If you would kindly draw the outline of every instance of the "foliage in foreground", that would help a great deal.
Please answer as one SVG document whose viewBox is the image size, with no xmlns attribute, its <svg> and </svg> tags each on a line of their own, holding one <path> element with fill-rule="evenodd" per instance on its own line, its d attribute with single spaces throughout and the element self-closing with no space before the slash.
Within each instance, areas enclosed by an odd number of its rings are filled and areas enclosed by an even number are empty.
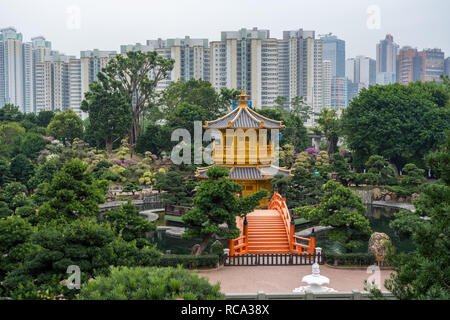
<svg viewBox="0 0 450 320">
<path fill-rule="evenodd" d="M 391 264 L 395 272 L 391 274 L 391 279 L 386 280 L 385 287 L 393 293 L 397 298 L 407 300 L 414 299 L 423 300 L 431 299 L 450 300 L 450 177 L 449 173 L 450 155 L 450 137 L 440 151 L 432 153 L 426 157 L 427 162 L 440 179 L 437 183 L 431 183 L 423 186 L 423 191 L 419 199 L 415 201 L 416 212 L 402 211 L 397 214 L 392 226 L 403 232 L 412 234 L 412 239 L 417 248 L 415 252 L 407 254 L 392 254 L 388 256 L 388 260 Z M 422 219 L 426 216 L 430 219 Z"/>
<path fill-rule="evenodd" d="M 79 299 L 84 300 L 172 300 L 176 299 L 193 300 L 214 300 L 223 299 L 224 297 L 220 292 L 220 287 L 218 284 L 213 286 L 204 278 L 200 278 L 195 274 L 181 268 L 152 268 L 138 267 L 134 268 L 122 267 L 116 267 L 111 269 L 109 276 L 100 276 L 83 286 L 80 293 Z"/>
</svg>

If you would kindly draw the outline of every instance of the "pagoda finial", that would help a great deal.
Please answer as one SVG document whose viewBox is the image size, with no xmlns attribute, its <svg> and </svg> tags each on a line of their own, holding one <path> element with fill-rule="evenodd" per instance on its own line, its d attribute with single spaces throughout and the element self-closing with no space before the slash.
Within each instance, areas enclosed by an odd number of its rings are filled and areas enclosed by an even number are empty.
<svg viewBox="0 0 450 320">
<path fill-rule="evenodd" d="M 243 87 L 241 90 L 241 94 L 236 97 L 239 98 L 239 104 L 240 106 L 243 105 L 247 106 L 247 103 L 249 96 L 245 94 L 245 91 Z"/>
</svg>

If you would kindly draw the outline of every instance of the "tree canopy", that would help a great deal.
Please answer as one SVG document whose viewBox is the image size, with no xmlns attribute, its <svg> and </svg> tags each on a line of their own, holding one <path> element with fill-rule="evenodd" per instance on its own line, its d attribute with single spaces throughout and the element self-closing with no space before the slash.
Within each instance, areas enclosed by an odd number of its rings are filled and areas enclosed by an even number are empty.
<svg viewBox="0 0 450 320">
<path fill-rule="evenodd" d="M 353 152 L 354 166 L 358 168 L 363 168 L 365 163 L 371 155 L 381 155 L 400 169 L 407 163 L 413 163 L 423 168 L 425 164 L 423 159 L 426 154 L 435 149 L 445 140 L 444 130 L 448 128 L 450 121 L 450 107 L 447 103 L 450 97 L 450 89 L 443 84 L 418 82 L 406 85 L 394 84 L 383 86 L 372 86 L 368 89 L 363 89 L 357 97 L 351 101 L 350 106 L 344 111 L 342 119 L 344 133 L 348 144 Z"/>
</svg>

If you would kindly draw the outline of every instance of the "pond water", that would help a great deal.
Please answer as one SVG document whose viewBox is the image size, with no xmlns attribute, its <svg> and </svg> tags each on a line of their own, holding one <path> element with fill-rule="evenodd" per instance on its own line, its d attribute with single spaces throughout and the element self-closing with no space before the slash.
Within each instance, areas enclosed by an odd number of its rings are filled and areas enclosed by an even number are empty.
<svg viewBox="0 0 450 320">
<path fill-rule="evenodd" d="M 367 215 L 373 232 L 378 232 L 387 234 L 390 237 L 397 252 L 410 252 L 415 250 L 415 246 L 410 238 L 399 237 L 398 233 L 396 231 L 389 227 L 389 223 L 394 219 L 394 214 L 398 212 L 401 209 L 396 208 L 377 206 L 367 206 Z M 342 250 L 342 246 L 328 239 L 326 232 L 321 232 L 317 238 L 317 246 L 326 249 L 338 252 Z M 368 252 L 368 241 L 355 251 L 357 252 Z"/>
<path fill-rule="evenodd" d="M 394 247 L 400 252 L 410 252 L 415 250 L 415 247 L 410 238 L 400 238 L 398 234 L 392 229 L 389 227 L 389 223 L 394 219 L 394 214 L 400 210 L 396 208 L 375 206 L 367 206 L 367 215 L 373 232 L 377 232 L 386 233 L 392 239 Z M 170 250 L 172 254 L 190 254 L 193 246 L 201 242 L 201 239 L 194 239 L 188 240 L 181 238 L 168 235 L 163 231 L 155 231 L 150 240 L 163 252 Z M 317 240 L 317 246 L 322 248 L 339 252 L 342 251 L 342 246 L 328 239 L 326 232 L 318 233 Z M 157 221 L 157 226 L 164 226 L 169 225 L 168 221 L 165 219 L 164 212 L 161 212 Z M 367 252 L 368 248 L 368 242 L 365 242 L 356 252 Z M 221 240 L 222 244 L 227 247 L 227 240 Z M 215 241 L 216 240 L 211 240 L 209 246 Z"/>
</svg>

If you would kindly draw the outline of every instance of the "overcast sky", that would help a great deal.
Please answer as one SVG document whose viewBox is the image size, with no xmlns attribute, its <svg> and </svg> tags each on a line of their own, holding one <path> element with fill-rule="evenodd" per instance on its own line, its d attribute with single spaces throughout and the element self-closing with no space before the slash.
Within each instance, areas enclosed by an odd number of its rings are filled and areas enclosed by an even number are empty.
<svg viewBox="0 0 450 320">
<path fill-rule="evenodd" d="M 389 33 L 393 34 L 395 40 L 400 46 L 409 45 L 419 48 L 441 48 L 450 56 L 450 1 L 446 0 L 252 0 L 72 0 L 0 0 L 0 27 L 14 26 L 23 34 L 26 41 L 35 36 L 42 35 L 52 42 L 53 48 L 67 54 L 79 56 L 79 51 L 96 48 L 103 50 L 119 50 L 121 44 L 129 44 L 139 42 L 144 44 L 147 39 L 183 37 L 187 34 L 193 38 L 207 38 L 211 41 L 220 39 L 220 31 L 238 30 L 243 27 L 251 28 L 270 29 L 272 37 L 281 38 L 283 30 L 292 30 L 302 28 L 306 30 L 316 30 L 317 34 L 332 33 L 345 40 L 347 45 L 347 58 L 361 54 L 375 58 L 375 44 Z"/>
</svg>

